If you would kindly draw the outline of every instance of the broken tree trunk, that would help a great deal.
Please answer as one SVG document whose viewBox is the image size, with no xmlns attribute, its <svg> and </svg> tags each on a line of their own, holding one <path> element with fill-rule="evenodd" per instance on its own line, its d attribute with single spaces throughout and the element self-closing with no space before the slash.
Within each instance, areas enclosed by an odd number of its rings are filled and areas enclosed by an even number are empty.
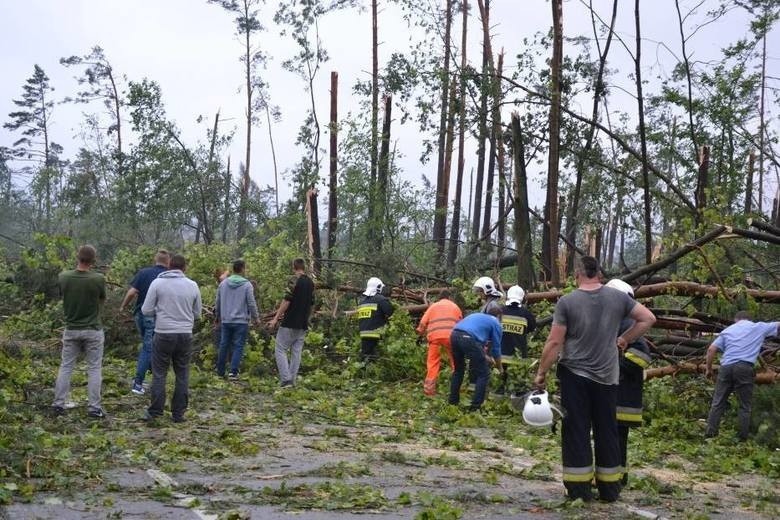
<svg viewBox="0 0 780 520">
<path fill-rule="evenodd" d="M 672 365 L 645 370 L 645 380 L 684 373 L 693 374 L 702 374 L 706 373 L 706 364 L 685 363 L 681 363 L 676 365 Z M 754 382 L 757 384 L 772 384 L 780 381 L 780 372 L 776 372 L 772 370 L 767 370 L 756 373 Z M 717 373 L 719 367 L 714 366 L 713 371 Z"/>
<path fill-rule="evenodd" d="M 328 258 L 332 258 L 335 248 L 337 232 L 337 223 L 338 219 L 337 204 L 337 181 L 338 177 L 337 160 L 337 142 L 338 120 L 337 102 L 338 96 L 338 73 L 334 70 L 331 74 L 331 100 L 330 123 L 330 131 L 329 196 L 328 219 Z"/>
<path fill-rule="evenodd" d="M 721 225 L 705 235 L 693 241 L 678 249 L 666 257 L 658 261 L 641 267 L 622 277 L 622 281 L 631 282 L 643 276 L 652 274 L 670 265 L 680 258 L 710 242 L 722 234 L 727 231 L 727 227 Z"/>
<path fill-rule="evenodd" d="M 756 228 L 762 231 L 775 235 L 780 236 L 780 228 L 773 225 L 757 219 L 749 218 L 748 221 L 748 225 Z"/>
<path fill-rule="evenodd" d="M 306 212 L 307 218 L 309 252 L 312 259 L 312 271 L 315 276 L 320 274 L 322 253 L 321 254 L 320 236 L 318 216 L 317 191 L 312 187 L 307 192 Z"/>
</svg>

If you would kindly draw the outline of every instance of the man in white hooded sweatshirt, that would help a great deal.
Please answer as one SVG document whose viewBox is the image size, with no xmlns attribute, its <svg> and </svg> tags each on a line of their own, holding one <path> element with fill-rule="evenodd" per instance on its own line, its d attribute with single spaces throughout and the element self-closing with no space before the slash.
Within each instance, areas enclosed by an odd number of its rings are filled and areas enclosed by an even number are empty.
<svg viewBox="0 0 780 520">
<path fill-rule="evenodd" d="M 186 262 L 182 255 L 174 255 L 170 261 L 169 270 L 159 275 L 150 285 L 142 309 L 143 315 L 155 317 L 155 323 L 151 365 L 153 377 L 151 389 L 151 402 L 144 419 L 150 420 L 162 416 L 166 400 L 166 383 L 168 368 L 172 364 L 176 379 L 171 405 L 172 421 L 183 422 L 188 402 L 188 383 L 194 321 L 200 316 L 202 307 L 200 291 L 196 283 L 185 276 Z"/>
</svg>

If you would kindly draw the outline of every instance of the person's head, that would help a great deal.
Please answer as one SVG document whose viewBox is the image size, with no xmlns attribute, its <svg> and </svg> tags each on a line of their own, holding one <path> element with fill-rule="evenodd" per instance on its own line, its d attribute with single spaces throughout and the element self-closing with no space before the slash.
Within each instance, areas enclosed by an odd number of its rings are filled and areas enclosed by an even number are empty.
<svg viewBox="0 0 780 520">
<path fill-rule="evenodd" d="M 173 254 L 170 260 L 169 268 L 173 270 L 178 270 L 185 271 L 186 267 L 186 260 L 184 256 L 179 254 Z"/>
<path fill-rule="evenodd" d="M 244 260 L 238 259 L 234 261 L 232 265 L 232 269 L 233 273 L 238 274 L 243 274 L 245 270 L 246 265 Z"/>
<path fill-rule="evenodd" d="M 154 258 L 155 264 L 164 266 L 167 268 L 170 262 L 170 253 L 164 249 L 159 249 L 156 254 Z"/>
<path fill-rule="evenodd" d="M 305 262 L 303 258 L 297 258 L 293 260 L 292 267 L 293 271 L 297 272 L 301 272 L 305 271 Z"/>
<path fill-rule="evenodd" d="M 502 296 L 502 293 L 497 288 L 492 278 L 485 276 L 477 278 L 472 287 L 475 292 L 485 300 L 492 298 L 497 298 Z"/>
<path fill-rule="evenodd" d="M 377 277 L 372 277 L 367 281 L 366 290 L 362 293 L 366 296 L 372 296 L 383 293 L 384 286 L 383 282 Z"/>
<path fill-rule="evenodd" d="M 752 317 L 748 311 L 740 311 L 736 313 L 734 319 L 736 323 L 736 321 L 745 320 L 751 320 Z"/>
<path fill-rule="evenodd" d="M 498 319 L 500 319 L 503 313 L 502 309 L 498 306 L 492 306 L 487 309 L 486 313 L 491 315 L 497 318 Z"/>
<path fill-rule="evenodd" d="M 447 289 L 443 289 L 440 293 L 439 295 L 439 299 L 441 300 L 446 299 L 450 299 L 452 295 L 451 296 L 451 292 Z"/>
<path fill-rule="evenodd" d="M 509 305 L 520 306 L 523 302 L 525 298 L 525 292 L 521 286 L 517 285 L 513 285 L 508 289 L 507 293 L 507 297 L 506 304 Z"/>
<path fill-rule="evenodd" d="M 583 256 L 578 261 L 575 270 L 575 276 L 578 280 L 585 279 L 598 281 L 600 268 L 597 259 L 591 256 Z"/>
<path fill-rule="evenodd" d="M 96 250 L 94 246 L 87 244 L 78 248 L 77 255 L 77 259 L 79 263 L 84 266 L 91 266 L 95 264 L 96 260 Z"/>
</svg>

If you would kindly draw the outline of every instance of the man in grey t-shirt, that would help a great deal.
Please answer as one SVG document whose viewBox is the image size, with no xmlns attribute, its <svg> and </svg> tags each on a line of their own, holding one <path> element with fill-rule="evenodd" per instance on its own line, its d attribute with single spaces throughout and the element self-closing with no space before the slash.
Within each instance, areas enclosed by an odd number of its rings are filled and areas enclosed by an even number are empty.
<svg viewBox="0 0 780 520">
<path fill-rule="evenodd" d="M 616 409 L 619 368 L 618 348 L 623 349 L 650 328 L 655 321 L 653 314 L 645 307 L 618 290 L 603 286 L 600 281 L 598 261 L 592 257 L 586 256 L 581 258 L 575 272 L 578 289 L 560 299 L 557 304 L 551 329 L 543 350 L 534 384 L 544 389 L 548 370 L 560 355 L 557 372 L 561 391 L 561 403 L 567 414 L 562 423 L 562 447 L 563 479 L 569 498 L 591 500 L 591 481 L 595 478 L 601 501 L 616 501 L 620 493 L 622 472 L 616 417 Z M 621 320 L 629 317 L 634 320 L 634 325 L 618 337 Z M 590 441 L 592 427 L 595 447 L 595 473 L 593 465 L 593 452 Z"/>
</svg>

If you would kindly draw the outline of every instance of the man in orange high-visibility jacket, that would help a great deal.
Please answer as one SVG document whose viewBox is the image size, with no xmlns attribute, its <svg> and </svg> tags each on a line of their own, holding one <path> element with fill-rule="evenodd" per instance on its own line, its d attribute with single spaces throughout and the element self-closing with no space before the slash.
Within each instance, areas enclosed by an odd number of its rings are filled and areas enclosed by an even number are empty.
<svg viewBox="0 0 780 520">
<path fill-rule="evenodd" d="M 421 335 L 427 332 L 428 349 L 427 358 L 427 372 L 424 384 L 424 392 L 426 396 L 432 396 L 436 394 L 436 384 L 440 368 L 441 358 L 441 347 L 445 348 L 447 352 L 451 369 L 454 370 L 450 339 L 451 332 L 455 324 L 462 319 L 462 312 L 458 305 L 451 301 L 451 293 L 445 289 L 440 294 L 440 299 L 429 307 L 423 316 L 416 330 Z"/>
</svg>

